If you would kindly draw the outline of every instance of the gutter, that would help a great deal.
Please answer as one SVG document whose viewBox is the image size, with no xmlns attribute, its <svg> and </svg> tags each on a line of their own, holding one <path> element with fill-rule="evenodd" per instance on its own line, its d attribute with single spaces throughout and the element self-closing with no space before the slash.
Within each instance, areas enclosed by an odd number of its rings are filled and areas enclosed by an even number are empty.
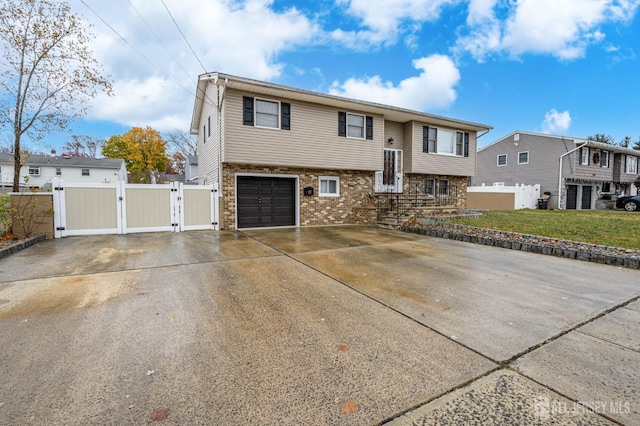
<svg viewBox="0 0 640 426">
<path fill-rule="evenodd" d="M 559 159 L 559 164 L 558 187 L 558 204 L 557 209 L 560 210 L 564 210 L 561 206 L 561 196 L 562 176 L 563 158 L 568 155 L 580 149 L 588 144 L 588 142 L 589 141 L 585 142 L 581 145 L 561 155 Z"/>
</svg>

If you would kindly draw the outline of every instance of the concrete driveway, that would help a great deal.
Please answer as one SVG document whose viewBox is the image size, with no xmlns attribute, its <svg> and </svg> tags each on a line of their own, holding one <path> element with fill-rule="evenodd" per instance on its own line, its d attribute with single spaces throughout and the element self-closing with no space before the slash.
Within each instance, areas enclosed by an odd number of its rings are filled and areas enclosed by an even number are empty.
<svg viewBox="0 0 640 426">
<path fill-rule="evenodd" d="M 0 261 L 0 424 L 148 424 L 347 424 L 640 424 L 640 275 L 638 271 L 371 228 L 344 226 L 227 232 L 165 233 L 71 238 L 48 241 Z"/>
</svg>

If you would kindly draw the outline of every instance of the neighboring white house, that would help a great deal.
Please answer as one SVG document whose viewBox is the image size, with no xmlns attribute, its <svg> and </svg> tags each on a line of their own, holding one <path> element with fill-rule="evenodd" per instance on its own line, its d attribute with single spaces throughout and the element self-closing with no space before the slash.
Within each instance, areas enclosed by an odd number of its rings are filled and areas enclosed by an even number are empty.
<svg viewBox="0 0 640 426">
<path fill-rule="evenodd" d="M 193 182 L 197 183 L 197 180 L 199 176 L 198 165 L 198 159 L 197 155 L 187 155 L 185 165 L 185 182 Z"/>
<path fill-rule="evenodd" d="M 127 175 L 125 163 L 123 159 L 90 158 L 62 156 L 30 155 L 26 160 L 20 171 L 20 185 L 26 187 L 41 187 L 51 184 L 52 178 L 60 178 L 67 182 L 96 183 L 111 183 L 120 181 L 127 182 Z M 13 185 L 14 167 L 12 154 L 0 153 L 0 186 L 9 187 Z"/>
</svg>

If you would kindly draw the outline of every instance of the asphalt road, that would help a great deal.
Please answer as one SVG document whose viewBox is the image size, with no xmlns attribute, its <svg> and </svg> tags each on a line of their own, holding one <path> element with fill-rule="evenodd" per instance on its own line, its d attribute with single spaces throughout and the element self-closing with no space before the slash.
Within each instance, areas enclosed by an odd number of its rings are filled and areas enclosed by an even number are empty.
<svg viewBox="0 0 640 426">
<path fill-rule="evenodd" d="M 0 424 L 203 424 L 228 425 L 251 424 L 359 425 L 378 424 L 640 424 L 640 275 L 638 271 L 365 227 L 344 226 L 231 232 L 198 232 L 79 237 L 48 241 L 0 261 Z"/>
</svg>

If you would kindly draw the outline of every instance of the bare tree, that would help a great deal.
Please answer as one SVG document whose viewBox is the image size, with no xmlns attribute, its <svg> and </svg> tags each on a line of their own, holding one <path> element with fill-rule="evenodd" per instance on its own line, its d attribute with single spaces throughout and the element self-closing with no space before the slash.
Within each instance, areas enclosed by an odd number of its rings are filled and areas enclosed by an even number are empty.
<svg viewBox="0 0 640 426">
<path fill-rule="evenodd" d="M 102 71 L 88 46 L 92 36 L 80 18 L 71 12 L 69 5 L 63 0 L 0 0 L 0 48 L 4 57 L 0 64 L 0 126 L 8 125 L 13 131 L 14 176 L 13 191 L 19 191 L 20 168 L 23 164 L 21 153 L 21 137 L 27 134 L 34 140 L 39 140 L 50 131 L 65 129 L 71 119 L 78 118 L 86 113 L 88 101 L 96 96 L 99 89 L 111 94 L 111 83 L 102 75 Z"/>
<path fill-rule="evenodd" d="M 181 152 L 184 156 L 191 155 L 197 155 L 197 142 L 194 136 L 184 131 L 178 130 L 175 131 L 167 132 L 164 137 L 168 144 L 173 150 Z"/>
<path fill-rule="evenodd" d="M 71 141 L 67 141 L 62 148 L 62 155 L 65 155 L 73 157 L 83 157 L 96 158 L 97 154 L 104 144 L 106 142 L 101 139 L 86 135 L 71 135 Z"/>
</svg>

